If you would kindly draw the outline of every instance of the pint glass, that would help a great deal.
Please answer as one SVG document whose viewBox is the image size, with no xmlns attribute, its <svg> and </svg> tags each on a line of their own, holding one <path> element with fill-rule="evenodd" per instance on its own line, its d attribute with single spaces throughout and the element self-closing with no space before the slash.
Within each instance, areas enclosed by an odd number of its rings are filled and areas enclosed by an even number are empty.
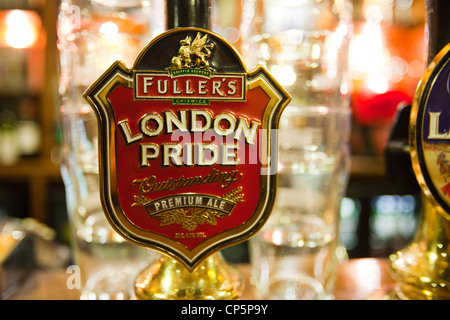
<svg viewBox="0 0 450 320">
<path fill-rule="evenodd" d="M 258 298 L 279 299 L 328 299 L 333 297 L 336 261 L 335 252 L 338 240 L 338 230 L 341 200 L 346 189 L 349 170 L 349 148 L 348 144 L 350 123 L 349 92 L 350 80 L 347 70 L 348 47 L 352 31 L 351 25 L 352 13 L 350 1 L 341 0 L 298 0 L 294 1 L 256 0 L 245 0 L 241 24 L 242 50 L 248 69 L 262 63 L 291 95 L 292 100 L 281 116 L 279 133 L 278 191 L 274 209 L 268 223 L 251 241 L 252 280 Z"/>
<path fill-rule="evenodd" d="M 63 135 L 62 162 L 61 171 L 65 186 L 69 220 L 73 240 L 74 262 L 79 268 L 81 279 L 81 299 L 126 299 L 133 298 L 134 280 L 138 273 L 149 264 L 155 253 L 130 243 L 117 234 L 110 226 L 104 214 L 100 203 L 98 161 L 98 135 L 97 120 L 93 111 L 83 97 L 83 93 L 115 60 L 120 60 L 130 67 L 141 50 L 155 34 L 162 31 L 164 14 L 163 7 L 159 7 L 157 1 L 125 0 L 62 0 L 58 20 L 58 43 L 61 71 L 59 82 L 59 91 L 62 101 L 60 112 Z"/>
</svg>

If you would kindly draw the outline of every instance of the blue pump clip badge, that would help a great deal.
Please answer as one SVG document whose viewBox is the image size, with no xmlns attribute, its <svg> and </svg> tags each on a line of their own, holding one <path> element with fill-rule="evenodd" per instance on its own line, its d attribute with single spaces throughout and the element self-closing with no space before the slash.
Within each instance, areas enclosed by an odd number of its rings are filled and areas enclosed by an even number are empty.
<svg viewBox="0 0 450 320">
<path fill-rule="evenodd" d="M 414 171 L 421 187 L 425 194 L 441 214 L 450 220 L 450 42 L 433 60 L 428 67 L 418 85 L 413 102 L 410 121 L 410 135 L 411 157 Z"/>
</svg>

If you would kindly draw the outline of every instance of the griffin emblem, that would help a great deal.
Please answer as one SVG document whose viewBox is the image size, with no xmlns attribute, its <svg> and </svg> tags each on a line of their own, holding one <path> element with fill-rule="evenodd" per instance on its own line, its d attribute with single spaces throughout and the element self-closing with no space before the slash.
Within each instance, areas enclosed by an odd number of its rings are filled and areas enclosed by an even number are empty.
<svg viewBox="0 0 450 320">
<path fill-rule="evenodd" d="M 192 42 L 192 38 L 188 36 L 183 40 L 180 41 L 181 46 L 179 50 L 179 55 L 172 58 L 172 70 L 175 70 L 183 68 L 192 68 L 209 69 L 209 63 L 207 60 L 211 55 L 211 50 L 214 49 L 214 43 L 206 44 L 207 40 L 207 35 L 202 37 L 198 32 L 196 37 Z"/>
</svg>

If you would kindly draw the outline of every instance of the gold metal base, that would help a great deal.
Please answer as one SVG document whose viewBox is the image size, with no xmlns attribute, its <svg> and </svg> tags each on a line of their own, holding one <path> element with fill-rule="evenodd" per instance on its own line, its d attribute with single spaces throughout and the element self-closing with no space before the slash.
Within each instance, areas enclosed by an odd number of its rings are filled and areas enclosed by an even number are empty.
<svg viewBox="0 0 450 320">
<path fill-rule="evenodd" d="M 405 249 L 398 252 L 390 257 L 391 261 L 391 267 L 395 277 L 399 284 L 396 293 L 396 298 L 400 299 L 423 300 L 432 300 L 450 299 L 450 221 L 440 214 L 425 197 L 422 197 L 424 203 L 423 208 L 424 212 L 422 224 L 417 233 L 413 242 Z"/>
<path fill-rule="evenodd" d="M 140 300 L 173 300 L 177 299 L 182 300 L 227 300 L 238 299 L 242 292 L 242 277 L 235 268 L 227 264 L 217 252 L 209 257 L 192 272 L 190 272 L 182 265 L 175 260 L 166 256 L 162 256 L 157 262 L 151 265 L 140 273 L 137 277 L 135 283 L 135 290 L 136 298 Z"/>
</svg>

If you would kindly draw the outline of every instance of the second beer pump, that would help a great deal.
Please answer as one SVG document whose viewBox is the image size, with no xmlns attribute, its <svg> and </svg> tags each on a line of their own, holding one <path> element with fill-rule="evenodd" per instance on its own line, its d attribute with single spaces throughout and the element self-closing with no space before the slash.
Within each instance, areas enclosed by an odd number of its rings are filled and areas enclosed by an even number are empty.
<svg viewBox="0 0 450 320">
<path fill-rule="evenodd" d="M 387 174 L 396 189 L 402 192 L 421 192 L 423 218 L 421 224 L 412 242 L 404 249 L 397 252 L 390 257 L 391 268 L 398 283 L 397 288 L 388 295 L 392 299 L 450 299 L 450 183 L 450 167 L 447 159 L 450 149 L 450 23 L 447 16 L 450 9 L 450 3 L 446 0 L 427 0 L 428 67 L 418 85 L 412 106 L 408 106 L 400 109 L 385 152 L 387 170 Z"/>
</svg>

